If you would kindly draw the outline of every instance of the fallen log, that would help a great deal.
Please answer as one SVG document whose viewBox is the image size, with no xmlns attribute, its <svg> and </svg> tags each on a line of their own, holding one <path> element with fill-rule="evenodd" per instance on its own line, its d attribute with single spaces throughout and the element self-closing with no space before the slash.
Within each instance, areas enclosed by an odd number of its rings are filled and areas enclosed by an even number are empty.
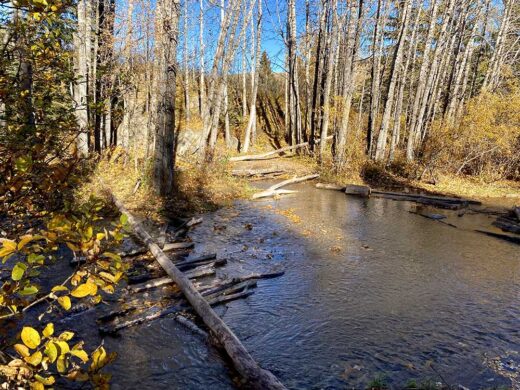
<svg viewBox="0 0 520 390">
<path fill-rule="evenodd" d="M 438 201 L 448 203 L 479 205 L 481 205 L 481 202 L 469 199 L 448 197 L 441 196 L 420 194 L 406 193 L 394 192 L 386 191 L 372 190 L 373 196 L 378 195 L 390 197 L 390 196 L 397 197 L 425 200 Z"/>
<path fill-rule="evenodd" d="M 498 219 L 494 222 L 492 224 L 497 227 L 504 231 L 517 234 L 520 234 L 520 224 L 517 223 L 511 219 L 502 217 Z"/>
<path fill-rule="evenodd" d="M 250 288 L 256 286 L 256 281 L 262 279 L 267 279 L 279 277 L 285 274 L 282 270 L 278 272 L 266 273 L 262 274 L 256 273 L 251 274 L 240 277 L 236 277 L 226 281 L 214 281 L 209 284 L 195 284 L 197 290 L 205 297 L 211 295 L 215 297 L 232 292 L 236 292 L 244 289 L 246 286 Z M 113 311 L 103 316 L 98 318 L 98 322 L 105 322 L 112 321 L 119 317 L 135 312 L 142 307 L 142 304 L 134 304 L 119 310 Z M 158 278 L 153 281 L 153 286 L 157 287 L 158 286 L 173 283 L 170 278 Z M 136 323 L 131 321 L 129 327 Z M 158 317 L 152 316 L 151 319 L 154 319 Z M 148 287 L 144 283 L 143 288 Z M 180 296 L 175 295 L 174 297 L 179 298 Z"/>
<path fill-rule="evenodd" d="M 192 242 L 175 242 L 177 243 L 173 243 L 165 244 L 163 248 L 163 252 L 167 252 L 180 249 L 189 249 L 194 247 L 194 243 Z"/>
<path fill-rule="evenodd" d="M 186 317 L 181 314 L 179 314 L 174 316 L 175 320 L 190 330 L 194 333 L 198 334 L 204 338 L 207 339 L 209 338 L 209 334 L 205 331 L 199 327 L 193 322 Z"/>
<path fill-rule="evenodd" d="M 388 198 L 388 199 L 408 201 L 430 205 L 438 205 L 441 207 L 451 209 L 455 209 L 469 205 L 480 205 L 482 202 L 468 199 L 418 194 L 383 191 L 371 189 L 367 186 L 348 185 L 344 186 L 333 184 L 317 183 L 316 188 L 332 190 L 336 190 L 344 192 L 348 191 L 350 195 L 357 195 L 366 196 L 367 189 L 370 189 L 370 195 L 376 197 Z M 366 186 L 366 190 L 362 188 Z"/>
<path fill-rule="evenodd" d="M 371 191 L 370 187 L 361 185 L 346 185 L 345 188 L 344 193 L 348 195 L 351 195 L 365 197 L 370 197 L 371 193 Z"/>
<path fill-rule="evenodd" d="M 302 143 L 290 146 L 283 147 L 279 149 L 269 152 L 261 154 L 253 155 L 248 155 L 232 157 L 228 160 L 231 162 L 244 161 L 260 160 L 264 160 L 273 158 L 277 158 L 280 153 L 290 151 L 296 149 L 305 147 L 309 145 L 308 141 Z M 334 136 L 329 136 L 325 139 L 332 139 Z M 316 140 L 316 144 L 320 144 L 320 140 Z"/>
<path fill-rule="evenodd" d="M 207 276 L 211 276 L 216 274 L 216 271 L 212 263 L 207 265 L 188 271 L 184 274 L 190 279 L 194 279 L 203 277 Z"/>
<path fill-rule="evenodd" d="M 219 267 L 224 265 L 228 263 L 226 259 L 220 259 L 216 260 L 215 259 L 211 260 L 207 260 L 193 261 L 189 261 L 175 264 L 182 271 L 187 271 L 194 268 L 205 265 L 210 264 L 215 267 Z"/>
<path fill-rule="evenodd" d="M 241 177 L 252 177 L 256 176 L 275 175 L 280 175 L 286 173 L 287 171 L 280 168 L 275 167 L 273 168 L 257 169 L 233 170 L 231 173 L 232 176 Z"/>
<path fill-rule="evenodd" d="M 346 188 L 346 186 L 336 185 L 337 184 L 322 183 L 318 183 L 314 186 L 317 188 L 322 189 L 335 190 L 344 192 Z"/>
<path fill-rule="evenodd" d="M 182 271 L 187 271 L 197 267 L 205 265 L 206 269 L 202 267 L 193 271 L 186 273 L 190 279 L 206 276 L 210 276 L 215 274 L 215 271 L 213 267 L 223 266 L 227 263 L 227 259 L 221 259 L 217 260 L 207 260 L 206 262 L 202 263 L 189 264 L 185 267 L 177 267 Z M 149 280 L 139 284 L 135 284 L 130 287 L 130 290 L 135 293 L 140 292 L 159 287 L 173 283 L 172 279 L 168 277 L 162 277 Z"/>
<path fill-rule="evenodd" d="M 261 192 L 257 193 L 252 196 L 252 199 L 257 199 L 267 197 L 271 197 L 277 195 L 293 193 L 296 191 L 284 190 L 280 190 L 280 188 L 288 185 L 302 182 L 314 179 L 320 176 L 318 174 L 314 174 L 301 177 L 295 177 L 291 179 L 286 180 L 276 184 Z"/>
<path fill-rule="evenodd" d="M 115 204 L 123 214 L 127 215 L 129 224 L 140 239 L 146 244 L 161 266 L 177 285 L 184 294 L 186 298 L 208 327 L 213 333 L 231 359 L 237 371 L 251 387 L 258 389 L 285 389 L 285 387 L 271 372 L 260 367 L 233 332 L 213 310 L 210 305 L 196 289 L 185 274 L 181 272 L 152 239 L 150 235 L 116 197 L 109 190 Z"/>
<path fill-rule="evenodd" d="M 226 295 L 235 293 L 241 291 L 245 289 L 251 289 L 257 286 L 257 282 L 254 280 L 245 281 L 234 283 L 236 282 L 230 282 L 218 287 L 202 292 L 202 294 L 207 300 L 211 302 L 215 298 L 222 295 Z"/>
</svg>

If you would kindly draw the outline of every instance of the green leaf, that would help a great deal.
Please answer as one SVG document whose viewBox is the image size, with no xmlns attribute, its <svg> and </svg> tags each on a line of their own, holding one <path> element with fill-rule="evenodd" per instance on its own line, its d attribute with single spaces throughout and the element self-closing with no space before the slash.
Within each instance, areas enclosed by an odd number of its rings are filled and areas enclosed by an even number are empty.
<svg viewBox="0 0 520 390">
<path fill-rule="evenodd" d="M 52 375 L 46 378 L 38 374 L 35 374 L 34 378 L 39 382 L 43 384 L 43 385 L 50 386 L 54 384 L 55 383 L 55 379 Z"/>
<path fill-rule="evenodd" d="M 39 290 L 36 286 L 32 285 L 30 285 L 25 287 L 21 290 L 17 292 L 22 296 L 26 296 L 36 294 Z"/>
<path fill-rule="evenodd" d="M 50 363 L 54 363 L 58 356 L 58 350 L 54 342 L 49 342 L 46 346 L 44 353 L 48 356 Z"/>
<path fill-rule="evenodd" d="M 128 216 L 125 214 L 121 214 L 120 218 L 120 222 L 122 225 L 126 225 L 128 222 Z"/>
<path fill-rule="evenodd" d="M 28 156 L 22 156 L 15 160 L 15 169 L 23 173 L 29 170 L 32 165 L 32 158 L 29 154 Z"/>
<path fill-rule="evenodd" d="M 13 282 L 14 281 L 18 281 L 21 280 L 24 274 L 27 269 L 27 265 L 23 263 L 19 262 L 13 267 L 11 278 L 12 277 Z"/>
<path fill-rule="evenodd" d="M 35 263 L 43 265 L 44 263 L 45 258 L 43 255 L 39 255 L 32 253 L 27 256 L 27 262 L 32 265 L 32 264 L 36 264 Z"/>
</svg>

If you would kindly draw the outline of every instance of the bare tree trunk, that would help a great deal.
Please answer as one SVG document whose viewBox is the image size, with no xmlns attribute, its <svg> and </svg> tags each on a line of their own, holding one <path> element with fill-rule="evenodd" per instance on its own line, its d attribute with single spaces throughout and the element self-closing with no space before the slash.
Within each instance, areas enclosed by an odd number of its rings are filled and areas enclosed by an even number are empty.
<svg viewBox="0 0 520 390">
<path fill-rule="evenodd" d="M 205 116 L 206 108 L 205 69 L 205 56 L 204 33 L 204 0 L 199 0 L 199 34 L 200 56 L 200 67 L 199 90 L 199 109 L 201 117 Z"/>
<path fill-rule="evenodd" d="M 496 42 L 487 72 L 483 84 L 483 88 L 492 91 L 497 87 L 500 75 L 500 71 L 503 61 L 503 54 L 505 47 L 506 37 L 509 30 L 510 19 L 513 8 L 515 4 L 516 0 L 504 0 L 504 4 L 505 8 Z"/>
<path fill-rule="evenodd" d="M 154 172 L 153 179 L 156 190 L 161 195 L 170 195 L 173 191 L 173 183 L 175 156 L 174 145 L 176 76 L 177 70 L 176 53 L 178 38 L 179 0 L 159 0 L 157 7 L 158 29 L 156 38 L 158 69 L 158 75 L 157 92 L 158 98 L 154 164 Z"/>
<path fill-rule="evenodd" d="M 346 60 L 345 62 L 342 88 L 343 92 L 343 106 L 340 126 L 335 136 L 334 143 L 334 163 L 336 170 L 340 170 L 345 165 L 345 150 L 349 124 L 350 113 L 354 88 L 356 64 L 356 59 L 361 31 L 362 14 L 363 10 L 363 0 L 359 0 L 357 5 L 353 2 L 350 7 L 350 17 L 347 32 Z"/>
<path fill-rule="evenodd" d="M 311 113 L 310 115 L 312 100 L 311 94 L 310 71 L 310 67 L 312 46 L 311 42 L 310 29 L 310 5 L 309 0 L 306 0 L 305 5 L 306 12 L 305 35 L 305 54 L 306 52 L 305 61 L 305 96 L 306 100 L 305 115 L 305 126 L 303 131 L 305 138 L 310 131 L 311 125 Z"/>
<path fill-rule="evenodd" d="M 406 58 L 406 62 L 400 79 L 394 118 L 394 124 L 389 155 L 389 162 L 393 161 L 396 149 L 398 146 L 400 139 L 401 118 L 404 95 L 404 91 L 409 68 L 413 55 L 417 49 L 417 41 L 416 37 L 419 27 L 419 23 L 422 13 L 422 8 L 418 7 L 417 13 L 414 24 Z"/>
<path fill-rule="evenodd" d="M 390 74 L 390 80 L 388 88 L 387 97 L 384 109 L 381 127 L 379 133 L 375 156 L 375 161 L 381 161 L 385 158 L 388 130 L 390 123 L 391 113 L 395 97 L 395 88 L 402 65 L 402 60 L 410 16 L 412 0 L 405 1 L 402 19 L 403 19 L 396 45 L 395 53 Z"/>
<path fill-rule="evenodd" d="M 188 35 L 188 5 L 189 1 L 185 0 L 184 3 L 184 45 L 183 49 L 184 69 L 184 95 L 185 111 L 185 115 L 186 123 L 190 122 L 190 107 L 189 84 L 189 79 L 188 56 Z"/>
<path fill-rule="evenodd" d="M 77 80 L 74 90 L 74 96 L 76 107 L 75 113 L 78 125 L 77 148 L 80 156 L 87 156 L 89 152 L 88 143 L 89 120 L 88 115 L 88 91 L 87 87 L 88 79 L 88 64 L 87 42 L 90 38 L 87 29 L 86 22 L 87 18 L 86 14 L 88 9 L 87 3 L 91 0 L 78 0 L 77 13 L 78 25 L 76 33 L 74 34 L 75 54 L 75 59 L 76 67 L 75 72 Z"/>
<path fill-rule="evenodd" d="M 288 0 L 287 34 L 288 58 L 288 128 L 287 132 L 290 136 L 290 145 L 301 143 L 303 139 L 302 135 L 301 114 L 300 99 L 299 92 L 297 59 L 296 52 L 297 48 L 296 33 L 296 11 L 295 0 Z"/>
<path fill-rule="evenodd" d="M 385 26 L 381 19 L 382 13 L 382 0 L 378 0 L 373 38 L 372 42 L 373 48 L 372 53 L 371 84 L 370 103 L 368 120 L 367 139 L 366 138 L 367 146 L 367 155 L 371 157 L 373 147 L 372 147 L 378 113 L 378 105 L 380 93 L 379 88 L 379 80 L 381 56 L 377 51 L 383 36 L 382 32 Z"/>
<path fill-rule="evenodd" d="M 251 137 L 254 131 L 256 120 L 256 103 L 258 90 L 259 78 L 259 71 L 258 71 L 260 56 L 262 29 L 262 0 L 257 0 L 258 13 L 257 18 L 256 45 L 254 59 L 254 65 L 252 65 L 252 78 L 254 76 L 252 87 L 251 101 L 250 106 L 250 114 L 249 119 L 245 133 L 245 138 L 242 147 L 242 152 L 248 152 Z"/>
<path fill-rule="evenodd" d="M 318 131 L 319 113 L 319 96 L 321 93 L 321 78 L 323 70 L 324 58 L 324 50 L 323 46 L 325 42 L 327 31 L 326 27 L 327 19 L 328 3 L 322 2 L 320 13 L 318 28 L 318 33 L 316 55 L 312 95 L 311 122 L 311 132 L 309 142 L 310 151 L 315 152 L 316 136 Z"/>
<path fill-rule="evenodd" d="M 414 103 L 409 131 L 407 146 L 407 161 L 413 161 L 415 149 L 417 143 L 422 132 L 422 125 L 424 114 L 436 72 L 439 65 L 439 57 L 441 57 L 441 51 L 446 45 L 446 31 L 451 20 L 454 4 L 454 0 L 449 0 L 444 18 L 438 38 L 434 53 L 430 62 L 428 57 L 431 50 L 434 29 L 436 22 L 438 3 L 434 2 L 432 5 L 432 16 L 428 34 L 427 45 L 426 45 L 420 72 Z"/>
<path fill-rule="evenodd" d="M 246 56 L 246 52 L 247 40 L 245 35 L 244 35 L 242 51 L 242 116 L 244 119 L 247 115 L 248 110 L 247 107 L 247 87 Z"/>
</svg>

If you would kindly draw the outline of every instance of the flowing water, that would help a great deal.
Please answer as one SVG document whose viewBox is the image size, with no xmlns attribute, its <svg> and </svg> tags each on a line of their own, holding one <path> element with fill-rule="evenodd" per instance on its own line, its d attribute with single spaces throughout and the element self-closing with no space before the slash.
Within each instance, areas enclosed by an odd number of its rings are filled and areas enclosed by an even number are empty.
<svg viewBox="0 0 520 390">
<path fill-rule="evenodd" d="M 402 388 L 411 378 L 426 378 L 472 389 L 511 386 L 510 380 L 491 369 L 489 361 L 498 357 L 501 369 L 511 376 L 517 375 L 520 361 L 520 305 L 520 253 L 518 246 L 473 232 L 475 228 L 489 228 L 491 218 L 480 214 L 459 216 L 454 212 L 422 209 L 412 203 L 350 197 L 335 191 L 318 190 L 307 184 L 294 186 L 300 193 L 277 200 L 246 201 L 204 216 L 204 223 L 193 230 L 190 237 L 197 243 L 191 257 L 214 252 L 230 261 L 220 272 L 222 277 L 284 269 L 286 274 L 279 278 L 259 281 L 255 293 L 246 299 L 232 302 L 217 310 L 260 364 L 274 373 L 291 389 L 330 389 L 363 388 L 375 377 L 381 374 L 392 388 Z M 215 349 L 169 317 L 123 331 L 120 338 L 106 338 L 107 349 L 119 352 L 119 358 L 111 367 L 114 389 L 231 389 L 233 372 Z M 457 228 L 409 212 L 440 212 L 448 217 L 444 220 Z M 82 317 L 85 325 L 94 318 Z"/>
</svg>

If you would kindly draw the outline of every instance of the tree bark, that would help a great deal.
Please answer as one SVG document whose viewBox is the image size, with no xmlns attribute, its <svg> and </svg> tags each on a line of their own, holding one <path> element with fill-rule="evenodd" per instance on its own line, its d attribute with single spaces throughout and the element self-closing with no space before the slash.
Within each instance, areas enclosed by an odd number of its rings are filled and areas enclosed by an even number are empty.
<svg viewBox="0 0 520 390">
<path fill-rule="evenodd" d="M 176 76 L 177 70 L 176 53 L 178 38 L 179 0 L 159 0 L 157 7 L 157 13 L 159 30 L 156 37 L 158 69 L 157 98 L 157 121 L 155 130 L 154 173 L 153 180 L 155 188 L 160 195 L 170 195 L 173 191 L 174 164 L 175 160 L 174 145 Z"/>
</svg>

